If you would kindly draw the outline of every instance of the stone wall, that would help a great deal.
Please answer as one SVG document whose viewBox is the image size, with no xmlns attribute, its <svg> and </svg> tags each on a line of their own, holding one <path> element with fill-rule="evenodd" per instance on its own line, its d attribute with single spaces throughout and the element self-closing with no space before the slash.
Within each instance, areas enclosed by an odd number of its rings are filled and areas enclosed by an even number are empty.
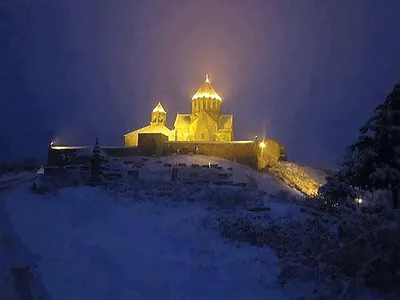
<svg viewBox="0 0 400 300">
<path fill-rule="evenodd" d="M 263 170 L 272 166 L 276 165 L 279 161 L 286 160 L 286 154 L 285 149 L 281 144 L 276 141 L 272 140 L 266 140 L 264 141 L 263 142 L 263 147 L 258 146 L 258 164 L 257 169 L 262 170 Z"/>
<path fill-rule="evenodd" d="M 106 148 L 101 148 L 106 154 L 112 157 L 125 157 L 136 156 L 140 155 L 140 152 L 138 147 L 104 147 Z"/>
<path fill-rule="evenodd" d="M 138 142 L 138 146 L 140 155 L 145 156 L 151 156 L 155 155 L 158 156 L 162 155 L 164 145 L 168 140 L 168 136 L 165 135 L 160 133 L 142 133 L 144 134 L 139 134 Z"/>
<path fill-rule="evenodd" d="M 138 144 L 138 133 L 134 132 L 132 132 L 124 136 L 124 145 L 127 146 L 137 146 Z"/>
<path fill-rule="evenodd" d="M 92 152 L 93 147 L 52 147 L 48 149 L 47 166 L 50 167 L 57 167 L 63 165 L 90 165 L 90 159 Z M 105 155 L 112 157 L 126 157 L 135 156 L 139 155 L 139 148 L 135 147 L 104 147 L 106 148 L 101 148 Z"/>
<path fill-rule="evenodd" d="M 169 141 L 165 143 L 163 154 L 168 155 L 175 153 L 187 154 L 188 153 L 193 153 L 224 158 L 232 160 L 236 160 L 238 162 L 252 167 L 257 169 L 257 144 L 252 141 L 217 142 L 185 142 Z"/>
<path fill-rule="evenodd" d="M 260 147 L 260 143 L 255 141 L 208 142 L 168 141 L 168 137 L 159 133 L 152 134 L 139 134 L 139 147 L 106 147 L 102 148 L 104 155 L 113 158 L 136 156 L 171 155 L 175 153 L 186 154 L 191 153 L 219 157 L 235 161 L 259 170 L 264 170 L 275 165 L 280 161 L 285 160 L 285 151 L 283 146 L 274 140 L 264 140 L 264 147 Z M 47 167 L 54 168 L 63 165 L 84 165 L 89 166 L 92 147 L 53 147 L 49 149 Z"/>
</svg>

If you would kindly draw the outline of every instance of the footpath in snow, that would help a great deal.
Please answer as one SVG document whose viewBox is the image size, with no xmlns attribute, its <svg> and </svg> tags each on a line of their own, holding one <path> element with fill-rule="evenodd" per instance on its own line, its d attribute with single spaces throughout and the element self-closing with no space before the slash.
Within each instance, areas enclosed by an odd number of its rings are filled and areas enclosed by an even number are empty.
<svg viewBox="0 0 400 300">
<path fill-rule="evenodd" d="M 270 248 L 264 247 L 256 247 L 245 244 L 239 244 L 223 238 L 218 231 L 204 226 L 212 213 L 201 203 L 175 203 L 158 201 L 133 202 L 127 207 L 116 204 L 114 197 L 97 188 L 80 187 L 61 189 L 56 196 L 40 196 L 31 194 L 26 190 L 21 189 L 10 192 L 7 198 L 5 207 L 8 212 L 15 231 L 29 250 L 39 258 L 36 263 L 44 288 L 52 299 L 234 299 L 290 299 L 275 283 L 279 271 L 278 260 Z"/>
</svg>

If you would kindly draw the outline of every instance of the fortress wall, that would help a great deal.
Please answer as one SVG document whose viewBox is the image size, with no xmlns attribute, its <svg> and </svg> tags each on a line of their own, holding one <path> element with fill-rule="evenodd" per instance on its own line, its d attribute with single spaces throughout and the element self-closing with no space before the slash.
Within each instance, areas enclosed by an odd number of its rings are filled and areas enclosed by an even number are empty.
<svg viewBox="0 0 400 300">
<path fill-rule="evenodd" d="M 258 160 L 258 164 L 257 168 L 260 170 L 263 170 L 272 166 L 275 166 L 279 161 L 286 160 L 286 154 L 285 149 L 281 144 L 276 141 L 272 140 L 265 140 L 264 143 L 265 147 L 261 148 L 262 147 L 258 147 L 258 154 L 257 158 Z"/>
<path fill-rule="evenodd" d="M 139 134 L 138 142 L 139 146 L 139 151 L 140 155 L 145 156 L 150 156 L 154 155 L 158 156 L 162 155 L 164 145 L 168 140 L 168 136 L 165 135 L 160 133 L 141 133 L 143 134 Z"/>
<path fill-rule="evenodd" d="M 223 142 L 182 142 L 170 141 L 165 143 L 163 154 L 167 155 L 179 152 L 181 154 L 193 153 L 224 158 L 236 161 L 254 168 L 257 168 L 257 146 L 255 142 L 251 141 Z"/>
<path fill-rule="evenodd" d="M 124 136 L 124 145 L 126 146 L 130 146 L 137 147 L 138 143 L 138 133 L 132 132 Z"/>
<path fill-rule="evenodd" d="M 90 156 L 92 152 L 93 147 L 77 147 L 59 146 L 49 148 L 47 160 L 47 167 L 57 167 L 61 165 L 90 165 Z M 139 156 L 139 147 L 105 147 L 101 150 L 107 155 L 113 157 L 122 157 Z"/>
<path fill-rule="evenodd" d="M 136 156 L 140 155 L 140 149 L 137 147 L 104 147 L 106 148 L 101 147 L 102 150 L 108 155 L 114 157 L 125 157 Z"/>
<path fill-rule="evenodd" d="M 211 142 L 197 142 L 167 141 L 167 137 L 161 134 L 158 133 L 154 134 L 139 134 L 139 147 L 102 147 L 103 152 L 108 156 L 116 158 L 129 157 L 134 156 L 171 155 L 175 153 L 186 154 L 191 153 L 219 157 L 231 160 L 235 160 L 239 163 L 247 165 L 255 169 L 262 170 L 274 166 L 280 161 L 285 159 L 285 151 L 283 146 L 274 140 L 268 140 L 264 141 L 265 147 L 261 148 L 258 142 L 252 141 Z M 90 166 L 90 156 L 92 152 L 92 147 L 66 147 L 58 146 L 49 149 L 47 167 L 53 168 L 63 165 L 83 165 Z"/>
</svg>

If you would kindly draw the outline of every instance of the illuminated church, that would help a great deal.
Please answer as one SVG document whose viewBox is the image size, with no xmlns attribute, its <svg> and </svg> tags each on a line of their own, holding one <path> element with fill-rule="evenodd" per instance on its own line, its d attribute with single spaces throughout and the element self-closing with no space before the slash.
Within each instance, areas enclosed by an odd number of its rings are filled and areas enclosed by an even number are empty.
<svg viewBox="0 0 400 300">
<path fill-rule="evenodd" d="M 221 114 L 222 98 L 215 90 L 212 86 L 207 74 L 206 80 L 192 97 L 191 102 L 192 112 L 188 114 L 184 114 L 178 113 L 175 118 L 174 127 L 172 130 L 165 126 L 167 113 L 160 103 L 152 110 L 150 124 L 147 126 L 125 134 L 125 146 L 138 146 L 138 135 L 141 133 L 161 133 L 167 136 L 169 141 L 230 141 L 234 140 L 234 122 L 232 114 Z"/>
</svg>

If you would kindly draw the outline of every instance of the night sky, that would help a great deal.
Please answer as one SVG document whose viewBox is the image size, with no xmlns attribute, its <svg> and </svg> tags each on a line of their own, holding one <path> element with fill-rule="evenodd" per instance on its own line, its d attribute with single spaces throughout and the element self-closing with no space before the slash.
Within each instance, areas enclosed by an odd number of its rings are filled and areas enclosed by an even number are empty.
<svg viewBox="0 0 400 300">
<path fill-rule="evenodd" d="M 348 144 L 357 136 L 359 128 L 400 79 L 400 25 L 399 20 L 400 0 L 346 0 L 342 1 L 318 0 L 293 1 L 245 0 L 226 1 L 192 0 L 23 0 L 0 0 L 0 149 L 0 159 L 18 159 L 26 157 L 45 158 L 48 143 L 54 139 L 57 144 L 92 145 L 97 135 L 102 145 L 123 145 L 123 134 L 148 124 L 150 111 L 160 100 L 168 112 L 167 123 L 171 128 L 177 112 L 190 112 L 190 98 L 204 80 L 205 73 L 209 73 L 213 86 L 224 97 L 223 112 L 235 114 L 236 139 L 250 139 L 255 135 L 275 138 L 286 146 L 290 160 L 314 165 L 333 166 Z"/>
</svg>

